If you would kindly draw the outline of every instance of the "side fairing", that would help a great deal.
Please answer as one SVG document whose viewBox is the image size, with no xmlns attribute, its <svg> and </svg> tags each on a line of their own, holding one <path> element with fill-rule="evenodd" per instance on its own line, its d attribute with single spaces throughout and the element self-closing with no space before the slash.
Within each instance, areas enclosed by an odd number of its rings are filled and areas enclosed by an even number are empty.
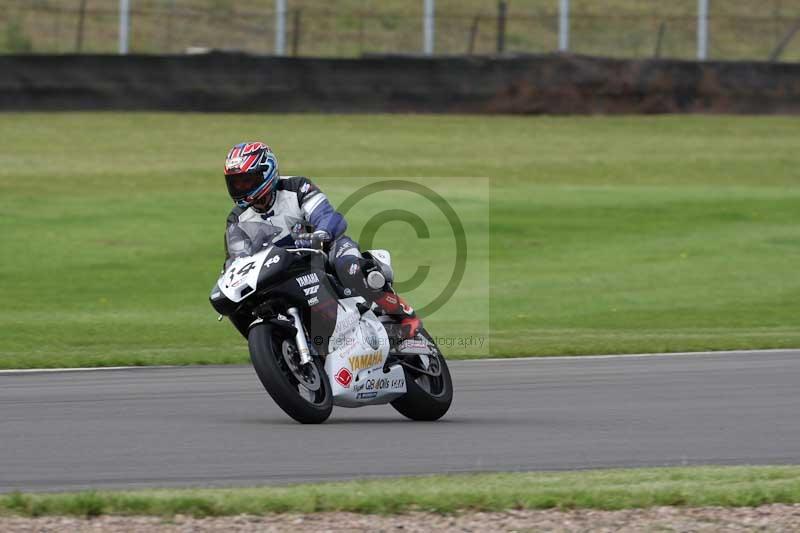
<svg viewBox="0 0 800 533">
<path fill-rule="evenodd" d="M 339 301 L 342 305 L 334 332 L 331 338 L 331 350 L 325 361 L 325 368 L 331 382 L 334 405 L 349 407 L 387 403 L 406 393 L 405 374 L 400 365 L 393 365 L 386 374 L 383 370 L 389 351 L 389 340 L 384 328 L 372 311 L 368 311 L 361 316 L 355 305 L 357 298 L 350 298 Z"/>
</svg>

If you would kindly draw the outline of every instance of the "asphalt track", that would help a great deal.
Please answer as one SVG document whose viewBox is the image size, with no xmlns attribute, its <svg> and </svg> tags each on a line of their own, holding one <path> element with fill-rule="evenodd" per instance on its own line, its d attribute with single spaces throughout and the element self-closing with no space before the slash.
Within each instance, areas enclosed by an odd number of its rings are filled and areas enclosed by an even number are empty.
<svg viewBox="0 0 800 533">
<path fill-rule="evenodd" d="M 604 467 L 716 464 L 800 464 L 800 350 L 740 353 L 631 357 L 568 358 L 451 362 L 456 394 L 452 410 L 440 423 L 418 423 L 405 420 L 389 406 L 334 410 L 332 418 L 322 426 L 302 426 L 291 421 L 270 401 L 250 367 L 198 367 L 72 372 L 0 374 L 0 491 L 146 487 L 248 485 L 443 472 L 582 469 Z"/>
</svg>

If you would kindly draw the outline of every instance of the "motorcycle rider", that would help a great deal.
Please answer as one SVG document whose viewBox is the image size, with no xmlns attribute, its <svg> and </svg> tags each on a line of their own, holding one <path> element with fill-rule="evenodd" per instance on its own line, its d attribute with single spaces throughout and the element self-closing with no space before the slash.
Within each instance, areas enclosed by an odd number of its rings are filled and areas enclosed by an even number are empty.
<svg viewBox="0 0 800 533">
<path fill-rule="evenodd" d="M 261 142 L 244 142 L 235 145 L 228 153 L 225 161 L 224 174 L 228 191 L 235 205 L 227 218 L 225 245 L 226 255 L 225 270 L 232 261 L 230 245 L 236 242 L 247 242 L 238 226 L 239 222 L 263 222 L 281 229 L 281 234 L 274 238 L 274 245 L 286 247 L 309 247 L 320 242 L 328 252 L 329 263 L 341 284 L 348 290 L 376 304 L 387 314 L 399 320 L 404 338 L 413 338 L 422 325 L 411 306 L 392 290 L 369 287 L 365 271 L 374 265 L 362 256 L 358 244 L 344 233 L 348 225 L 343 216 L 335 210 L 320 189 L 309 178 L 297 176 L 280 177 L 276 156 L 266 144 Z M 245 338 L 252 317 L 232 316 L 231 320 Z M 313 226 L 313 232 L 296 235 L 296 239 L 291 235 L 298 223 Z"/>
</svg>

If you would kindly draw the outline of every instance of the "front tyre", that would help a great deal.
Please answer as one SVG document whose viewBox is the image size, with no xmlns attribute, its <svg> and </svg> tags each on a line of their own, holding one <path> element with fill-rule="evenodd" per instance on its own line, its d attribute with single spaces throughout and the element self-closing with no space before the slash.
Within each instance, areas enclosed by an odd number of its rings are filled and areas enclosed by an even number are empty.
<svg viewBox="0 0 800 533">
<path fill-rule="evenodd" d="M 447 412 L 452 402 L 453 394 L 453 385 L 447 364 L 443 356 L 427 332 L 423 330 L 422 333 L 433 348 L 432 353 L 428 358 L 426 369 L 428 373 L 419 372 L 407 366 L 403 366 L 406 377 L 407 393 L 390 404 L 403 415 L 410 419 L 418 421 L 434 421 L 439 419 Z M 434 376 L 429 374 L 439 374 Z"/>
<path fill-rule="evenodd" d="M 312 362 L 304 367 L 300 366 L 299 355 L 294 338 L 281 330 L 265 323 L 254 325 L 248 332 L 248 341 L 251 360 L 257 374 L 265 389 L 276 403 L 291 417 L 300 423 L 309 424 L 323 423 L 330 416 L 332 409 L 332 395 L 327 375 L 317 358 L 312 358 Z"/>
</svg>

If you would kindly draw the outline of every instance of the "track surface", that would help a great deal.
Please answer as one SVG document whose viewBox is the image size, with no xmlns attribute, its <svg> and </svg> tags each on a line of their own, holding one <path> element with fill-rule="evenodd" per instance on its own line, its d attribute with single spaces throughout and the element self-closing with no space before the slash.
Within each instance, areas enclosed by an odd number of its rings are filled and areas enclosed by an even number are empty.
<svg viewBox="0 0 800 533">
<path fill-rule="evenodd" d="M 334 410 L 333 417 L 323 426 L 301 426 L 290 420 L 270 401 L 250 367 L 199 367 L 29 374 L 0 374 L 0 491 L 160 486 L 244 485 L 375 476 L 494 470 L 534 470 L 681 464 L 800 463 L 800 350 L 771 352 L 605 358 L 569 358 L 452 362 L 456 394 L 452 411 L 437 424 L 406 421 L 389 406 Z"/>
</svg>

